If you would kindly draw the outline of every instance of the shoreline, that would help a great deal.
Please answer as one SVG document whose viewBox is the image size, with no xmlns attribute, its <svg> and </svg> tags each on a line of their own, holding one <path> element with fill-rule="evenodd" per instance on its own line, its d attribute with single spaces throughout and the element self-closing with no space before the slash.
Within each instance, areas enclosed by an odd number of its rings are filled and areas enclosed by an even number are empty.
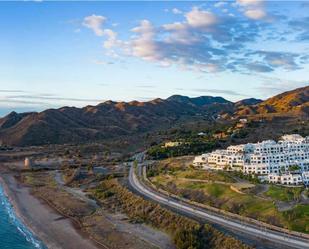
<svg viewBox="0 0 309 249">
<path fill-rule="evenodd" d="M 47 243 L 40 238 L 34 230 L 28 223 L 25 219 L 25 218 L 21 213 L 20 209 L 15 200 L 16 199 L 12 197 L 13 194 L 11 190 L 8 186 L 8 185 L 3 176 L 3 174 L 1 174 L 0 177 L 0 187 L 2 188 L 5 195 L 12 207 L 17 218 L 23 223 L 36 239 L 37 239 L 44 244 L 42 245 L 46 248 L 49 248 Z M 6 174 L 8 173 L 3 173 Z"/>
<path fill-rule="evenodd" d="M 100 247 L 76 226 L 72 220 L 60 214 L 46 203 L 33 196 L 30 192 L 30 188 L 18 182 L 15 178 L 13 172 L 1 172 L 0 179 L 0 183 L 5 194 L 13 207 L 14 211 L 16 215 L 28 229 L 29 229 L 36 239 L 40 240 L 44 244 L 45 248 L 54 249 L 83 249 L 85 248 L 94 249 L 103 248 Z"/>
</svg>

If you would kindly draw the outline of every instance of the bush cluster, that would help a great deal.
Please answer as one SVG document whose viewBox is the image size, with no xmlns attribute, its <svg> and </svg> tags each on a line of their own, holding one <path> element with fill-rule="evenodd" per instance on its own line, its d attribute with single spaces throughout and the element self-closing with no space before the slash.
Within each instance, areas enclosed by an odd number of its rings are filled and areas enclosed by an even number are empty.
<svg viewBox="0 0 309 249">
<path fill-rule="evenodd" d="M 161 230 L 165 231 L 171 235 L 177 248 L 182 249 L 208 249 L 212 248 L 217 249 L 233 249 L 231 248 L 245 249 L 250 248 L 239 241 L 218 231 L 211 226 L 207 225 L 202 225 L 194 220 L 183 217 L 168 210 L 155 203 L 146 200 L 134 194 L 119 183 L 117 179 L 103 181 L 97 189 L 93 190 L 94 196 L 102 201 L 102 203 L 106 203 L 108 206 L 126 213 L 131 220 L 135 222 L 143 222 Z M 106 192 L 110 193 L 108 195 L 104 194 Z"/>
</svg>

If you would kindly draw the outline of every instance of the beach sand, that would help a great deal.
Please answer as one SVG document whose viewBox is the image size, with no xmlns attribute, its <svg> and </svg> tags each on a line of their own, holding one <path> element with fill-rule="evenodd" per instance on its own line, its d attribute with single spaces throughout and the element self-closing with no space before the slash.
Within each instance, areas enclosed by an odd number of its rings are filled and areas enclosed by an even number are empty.
<svg viewBox="0 0 309 249">
<path fill-rule="evenodd" d="M 96 244 L 84 234 L 78 228 L 71 220 L 64 217 L 58 213 L 42 201 L 31 195 L 29 188 L 17 182 L 12 173 L 1 173 L 1 182 L 4 189 L 14 207 L 16 213 L 22 220 L 33 232 L 39 239 L 43 241 L 46 246 L 51 249 L 90 249 L 105 248 Z"/>
</svg>

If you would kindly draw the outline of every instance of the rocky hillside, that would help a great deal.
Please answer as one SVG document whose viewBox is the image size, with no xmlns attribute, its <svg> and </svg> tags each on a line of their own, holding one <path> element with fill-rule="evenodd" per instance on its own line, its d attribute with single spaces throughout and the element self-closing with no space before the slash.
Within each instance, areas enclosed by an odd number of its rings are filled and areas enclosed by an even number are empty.
<svg viewBox="0 0 309 249">
<path fill-rule="evenodd" d="M 308 118 L 309 114 L 309 86 L 305 86 L 307 87 L 300 88 L 282 93 L 259 103 L 252 105 L 238 105 L 236 110 L 234 113 L 235 116 L 239 116 L 261 114 L 275 114 L 298 115 L 303 116 Z"/>
<path fill-rule="evenodd" d="M 234 103 L 228 101 L 221 97 L 214 97 L 206 96 L 191 98 L 185 96 L 175 95 L 165 99 L 157 99 L 147 102 L 140 102 L 136 101 L 128 102 L 118 102 L 108 101 L 95 106 L 87 106 L 83 108 L 65 107 L 58 109 L 51 109 L 38 113 L 24 113 L 20 114 L 13 112 L 0 120 L 0 140 L 3 144 L 23 146 L 30 145 L 55 144 L 64 143 L 81 143 L 109 138 L 138 134 L 151 131 L 158 129 L 170 128 L 178 122 L 191 122 L 197 117 L 208 119 L 213 121 L 217 114 L 226 114 L 221 116 L 235 117 L 260 114 L 285 113 L 291 113 L 296 114 L 308 119 L 309 109 L 309 86 L 280 94 L 264 101 L 256 99 L 247 99 Z"/>
<path fill-rule="evenodd" d="M 275 112 L 284 112 L 295 111 L 304 110 L 308 108 L 309 100 L 309 86 L 306 87 L 300 88 L 299 88 L 295 90 L 289 91 L 278 95 L 268 99 L 265 101 L 259 104 L 258 109 L 259 112 L 268 112 L 266 111 Z"/>
<path fill-rule="evenodd" d="M 35 145 L 61 143 L 80 143 L 114 137 L 124 135 L 128 135 L 150 131 L 159 128 L 169 127 L 179 120 L 189 120 L 195 116 L 209 117 L 223 110 L 231 112 L 234 104 L 222 98 L 210 97 L 191 98 L 180 96 L 173 96 L 165 100 L 157 99 L 147 102 L 140 102 L 136 101 L 128 102 L 118 102 L 108 101 L 95 106 L 87 106 L 83 108 L 65 107 L 58 109 L 51 109 L 38 113 L 30 113 L 18 114 L 13 112 L 0 120 L 0 139 L 3 144 L 24 146 L 29 145 Z"/>
</svg>

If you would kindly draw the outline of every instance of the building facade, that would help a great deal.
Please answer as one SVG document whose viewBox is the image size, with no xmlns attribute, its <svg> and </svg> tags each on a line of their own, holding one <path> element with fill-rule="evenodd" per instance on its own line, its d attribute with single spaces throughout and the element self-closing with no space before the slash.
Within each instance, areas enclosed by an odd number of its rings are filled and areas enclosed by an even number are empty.
<svg viewBox="0 0 309 249">
<path fill-rule="evenodd" d="M 195 157 L 193 164 L 195 166 L 209 169 L 228 170 L 236 170 L 241 171 L 246 174 L 253 174 L 262 176 L 270 182 L 284 184 L 291 184 L 295 185 L 303 183 L 308 185 L 309 171 L 309 136 L 305 137 L 305 138 L 297 134 L 283 135 L 278 142 L 272 140 L 268 140 L 257 143 L 253 143 L 230 146 L 225 150 L 217 150 L 211 153 L 205 154 Z"/>
</svg>

